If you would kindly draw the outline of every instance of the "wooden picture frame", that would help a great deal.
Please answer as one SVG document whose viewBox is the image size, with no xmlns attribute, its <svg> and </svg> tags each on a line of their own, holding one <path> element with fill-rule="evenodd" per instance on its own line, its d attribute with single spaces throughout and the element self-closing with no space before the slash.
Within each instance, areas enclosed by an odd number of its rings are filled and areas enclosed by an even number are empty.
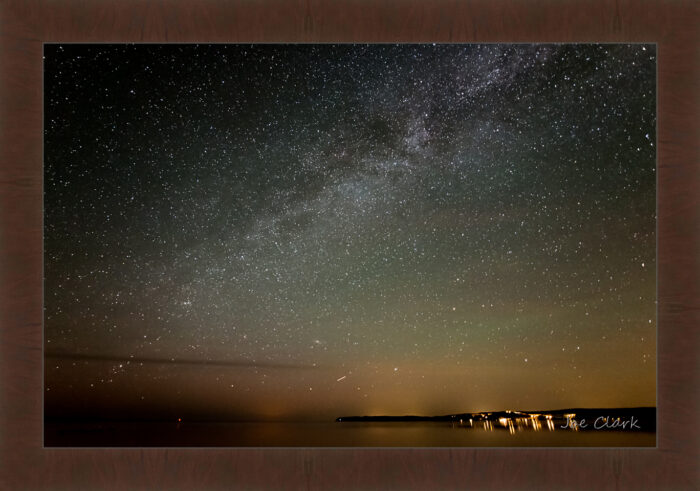
<svg viewBox="0 0 700 491">
<path fill-rule="evenodd" d="M 699 8 L 691 1 L 632 0 L 552 1 L 479 0 L 461 2 L 317 0 L 206 1 L 178 0 L 167 2 L 90 2 L 75 0 L 3 0 L 0 4 L 0 160 L 0 489 L 454 489 L 698 489 L 698 432 L 692 418 L 698 413 L 697 317 L 700 226 L 698 155 Z M 658 70 L 657 164 L 658 316 L 658 428 L 656 449 L 474 449 L 239 448 L 49 449 L 43 447 L 42 351 L 43 267 L 42 43 L 53 42 L 332 42 L 657 42 Z"/>
</svg>

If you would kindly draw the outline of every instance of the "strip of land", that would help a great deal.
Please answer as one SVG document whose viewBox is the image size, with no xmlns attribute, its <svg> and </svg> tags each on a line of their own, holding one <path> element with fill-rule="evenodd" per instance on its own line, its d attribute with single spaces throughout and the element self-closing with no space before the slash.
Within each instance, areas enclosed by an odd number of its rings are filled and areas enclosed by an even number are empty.
<svg viewBox="0 0 700 491">
<path fill-rule="evenodd" d="M 389 415 L 369 416 L 344 416 L 337 418 L 335 422 L 448 422 L 465 425 L 484 424 L 496 424 L 502 426 L 531 424 L 535 426 L 544 424 L 579 430 L 611 430 L 656 431 L 656 407 L 636 407 L 634 408 L 574 408 L 551 410 L 529 411 L 518 411 L 512 410 L 487 412 L 459 413 L 445 415 L 427 416 L 408 415 L 394 416 Z"/>
</svg>

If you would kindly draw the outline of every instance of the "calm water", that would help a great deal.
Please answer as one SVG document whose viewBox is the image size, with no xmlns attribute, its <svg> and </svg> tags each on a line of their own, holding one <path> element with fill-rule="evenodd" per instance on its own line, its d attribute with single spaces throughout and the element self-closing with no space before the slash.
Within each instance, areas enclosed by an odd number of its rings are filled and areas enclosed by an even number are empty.
<svg viewBox="0 0 700 491">
<path fill-rule="evenodd" d="M 569 446 L 593 446 L 597 447 L 618 446 L 656 446 L 656 434 L 649 432 L 614 431 L 578 431 L 555 429 L 509 431 L 504 428 L 489 428 L 454 425 L 448 422 L 400 422 L 315 423 L 265 422 L 255 423 L 96 423 L 86 424 L 64 423 L 47 423 L 45 429 L 45 446 L 174 446 L 217 447 L 258 446 L 393 447 L 454 447 Z"/>
</svg>

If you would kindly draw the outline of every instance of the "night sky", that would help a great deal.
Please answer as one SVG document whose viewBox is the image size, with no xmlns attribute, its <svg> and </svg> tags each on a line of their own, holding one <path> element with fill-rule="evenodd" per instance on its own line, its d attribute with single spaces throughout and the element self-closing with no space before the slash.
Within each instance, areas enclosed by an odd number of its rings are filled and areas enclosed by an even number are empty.
<svg viewBox="0 0 700 491">
<path fill-rule="evenodd" d="M 45 417 L 327 420 L 350 414 L 438 414 L 485 410 L 656 405 L 655 99 L 656 49 L 651 45 L 45 45 Z"/>
</svg>

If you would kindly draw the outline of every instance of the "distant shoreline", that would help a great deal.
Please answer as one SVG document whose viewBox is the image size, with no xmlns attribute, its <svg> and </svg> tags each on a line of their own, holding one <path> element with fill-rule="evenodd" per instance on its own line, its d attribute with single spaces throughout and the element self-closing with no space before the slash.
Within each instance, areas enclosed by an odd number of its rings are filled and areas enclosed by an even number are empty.
<svg viewBox="0 0 700 491">
<path fill-rule="evenodd" d="M 554 425 L 561 429 L 588 430 L 603 430 L 656 431 L 656 407 L 635 407 L 633 408 L 576 408 L 536 411 L 517 411 L 513 410 L 481 412 L 428 416 L 406 415 L 397 416 L 385 415 L 343 416 L 336 418 L 335 422 L 448 422 L 464 425 L 474 425 L 474 423 L 491 423 L 498 422 L 504 427 L 516 423 L 531 423 L 537 425 L 544 423 Z"/>
</svg>

